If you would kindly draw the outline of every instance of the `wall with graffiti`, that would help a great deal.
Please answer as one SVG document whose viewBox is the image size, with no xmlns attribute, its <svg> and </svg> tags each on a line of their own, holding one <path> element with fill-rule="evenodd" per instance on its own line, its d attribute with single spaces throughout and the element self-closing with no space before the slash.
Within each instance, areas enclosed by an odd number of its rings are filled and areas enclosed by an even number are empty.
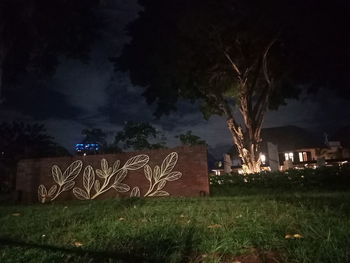
<svg viewBox="0 0 350 263">
<path fill-rule="evenodd" d="M 209 195 L 209 189 L 207 163 L 207 152 L 205 147 L 201 146 L 194 147 L 180 147 L 172 149 L 153 150 L 151 151 L 117 154 L 35 159 L 21 161 L 18 166 L 16 187 L 23 201 L 32 201 L 36 199 L 42 203 L 46 203 L 58 200 L 69 200 L 76 199 L 83 200 L 122 197 L 153 197 L 176 196 L 192 196 Z"/>
</svg>

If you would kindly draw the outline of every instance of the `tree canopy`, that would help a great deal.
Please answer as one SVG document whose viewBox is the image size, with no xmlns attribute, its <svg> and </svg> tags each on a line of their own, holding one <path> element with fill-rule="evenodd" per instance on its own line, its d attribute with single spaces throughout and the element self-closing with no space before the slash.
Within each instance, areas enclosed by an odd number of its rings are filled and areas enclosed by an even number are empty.
<svg viewBox="0 0 350 263">
<path fill-rule="evenodd" d="M 176 135 L 175 138 L 178 138 L 182 144 L 183 145 L 191 146 L 200 145 L 207 145 L 207 143 L 198 136 L 192 133 L 193 132 L 189 130 L 189 131 L 185 132 L 187 133 Z"/>
<path fill-rule="evenodd" d="M 125 123 L 123 130 L 119 131 L 116 135 L 114 144 L 124 149 L 142 150 L 155 149 L 159 149 L 167 147 L 164 140 L 165 139 L 161 132 L 148 123 L 144 122 L 135 122 L 129 121 Z"/>
<path fill-rule="evenodd" d="M 166 1 L 156 0 L 142 0 L 141 4 L 144 8 L 138 19 L 128 27 L 133 40 L 124 49 L 123 54 L 115 60 L 117 68 L 129 72 L 132 83 L 145 87 L 144 95 L 148 103 L 157 103 L 156 117 L 174 111 L 179 97 L 199 101 L 201 111 L 207 119 L 213 114 L 227 117 L 227 124 L 244 164 L 249 164 L 249 170 L 258 171 L 260 166 L 259 153 L 260 134 L 265 112 L 269 109 L 276 109 L 289 98 L 297 98 L 301 88 L 318 86 L 338 85 L 345 80 L 345 72 L 339 68 L 339 62 L 348 47 L 345 43 L 346 39 L 335 39 L 324 37 L 325 32 L 333 36 L 334 27 L 345 29 L 344 16 L 339 16 L 339 8 L 347 6 L 342 0 L 335 1 L 329 6 L 317 1 L 291 1 L 225 0 L 221 1 L 207 0 L 202 1 L 198 0 L 189 1 L 181 0 Z M 241 115 L 240 119 L 235 115 L 237 108 Z M 346 61 L 341 67 L 350 63 Z"/>
<path fill-rule="evenodd" d="M 90 47 L 96 37 L 96 28 L 99 23 L 94 11 L 100 1 L 98 0 L 79 0 L 75 1 L 59 0 L 2 0 L 0 3 L 0 99 L 17 84 L 28 73 L 35 74 L 37 79 L 45 77 L 53 73 L 59 62 L 59 56 L 65 56 L 70 58 L 81 59 L 87 62 Z"/>
</svg>

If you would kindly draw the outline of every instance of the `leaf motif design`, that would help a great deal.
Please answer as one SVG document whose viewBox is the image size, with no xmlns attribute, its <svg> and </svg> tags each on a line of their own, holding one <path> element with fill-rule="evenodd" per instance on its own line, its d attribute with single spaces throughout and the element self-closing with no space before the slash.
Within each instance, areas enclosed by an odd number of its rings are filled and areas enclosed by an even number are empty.
<svg viewBox="0 0 350 263">
<path fill-rule="evenodd" d="M 152 196 L 169 196 L 169 193 L 165 191 L 157 191 L 153 193 Z"/>
<path fill-rule="evenodd" d="M 52 175 L 54 180 L 58 185 L 62 186 L 64 182 L 64 178 L 63 178 L 61 170 L 57 165 L 53 165 L 52 168 Z"/>
<path fill-rule="evenodd" d="M 94 171 L 91 165 L 89 165 L 84 169 L 83 178 L 83 185 L 86 190 L 87 193 L 91 193 L 90 192 L 93 186 L 95 180 L 95 176 Z"/>
<path fill-rule="evenodd" d="M 54 195 L 57 189 L 57 185 L 53 185 L 49 190 L 48 192 L 48 196 L 50 196 L 50 197 Z"/>
<path fill-rule="evenodd" d="M 114 162 L 113 167 L 113 173 L 116 173 L 120 165 L 120 161 L 118 160 Z"/>
<path fill-rule="evenodd" d="M 82 161 L 80 160 L 76 160 L 67 168 L 63 174 L 64 182 L 72 181 L 77 177 L 80 172 L 82 168 Z"/>
<path fill-rule="evenodd" d="M 115 191 L 122 192 L 128 192 L 130 189 L 129 185 L 120 183 L 116 184 L 114 184 L 111 186 L 117 190 Z"/>
<path fill-rule="evenodd" d="M 140 191 L 139 187 L 134 187 L 131 192 L 130 195 L 130 197 L 140 197 Z"/>
<path fill-rule="evenodd" d="M 112 173 L 112 167 L 109 167 L 107 171 L 108 176 L 110 176 Z"/>
<path fill-rule="evenodd" d="M 164 179 L 160 181 L 157 187 L 157 191 L 163 189 L 166 183 L 166 179 L 165 181 Z"/>
<path fill-rule="evenodd" d="M 106 175 L 102 170 L 98 169 L 96 169 L 96 174 L 102 179 L 103 179 L 107 176 Z"/>
<path fill-rule="evenodd" d="M 176 172 L 172 172 L 166 176 L 165 180 L 170 181 L 174 181 L 179 179 L 180 177 L 181 179 L 182 173 L 177 171 Z"/>
<path fill-rule="evenodd" d="M 74 181 L 71 181 L 63 185 L 62 192 L 64 191 L 68 191 L 72 189 L 74 187 L 75 183 Z"/>
<path fill-rule="evenodd" d="M 149 160 L 149 156 L 142 154 L 131 158 L 125 163 L 124 167 L 128 170 L 136 170 L 141 168 L 146 164 L 147 164 Z"/>
<path fill-rule="evenodd" d="M 38 190 L 38 200 L 43 203 L 44 201 L 45 203 L 45 199 L 47 195 L 47 190 L 45 186 L 43 185 L 39 185 Z"/>
<path fill-rule="evenodd" d="M 87 193 L 82 189 L 77 187 L 76 186 L 73 190 L 73 194 L 75 195 L 77 199 L 81 200 L 85 200 L 90 198 L 89 197 Z"/>
<path fill-rule="evenodd" d="M 102 172 L 103 170 L 106 174 L 108 170 L 108 164 L 107 160 L 103 158 L 101 161 L 101 166 Z"/>
<path fill-rule="evenodd" d="M 162 163 L 161 168 L 161 174 L 162 176 L 166 175 L 172 171 L 177 162 L 178 158 L 178 154 L 176 152 L 172 152 L 166 157 Z"/>
<path fill-rule="evenodd" d="M 96 180 L 94 186 L 95 191 L 98 192 L 99 192 L 100 188 L 100 181 L 98 180 Z"/>
<path fill-rule="evenodd" d="M 115 184 L 117 184 L 123 181 L 125 178 L 127 174 L 127 170 L 126 169 L 122 169 L 118 171 L 115 177 L 114 185 Z"/>
<path fill-rule="evenodd" d="M 147 180 L 151 182 L 152 178 L 152 170 L 151 168 L 148 164 L 144 166 L 144 172 L 145 176 L 147 179 Z"/>
<path fill-rule="evenodd" d="M 153 177 L 154 178 L 156 182 L 158 182 L 160 177 L 160 168 L 157 164 L 154 168 Z"/>
</svg>

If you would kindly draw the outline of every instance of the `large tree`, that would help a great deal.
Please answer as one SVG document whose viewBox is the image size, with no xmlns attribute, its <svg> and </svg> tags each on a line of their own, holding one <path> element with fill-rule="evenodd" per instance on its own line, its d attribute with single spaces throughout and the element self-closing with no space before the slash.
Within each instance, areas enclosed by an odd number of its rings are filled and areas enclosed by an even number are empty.
<svg viewBox="0 0 350 263">
<path fill-rule="evenodd" d="M 321 82 L 323 74 L 329 69 L 333 70 L 334 63 L 321 66 L 319 56 L 331 58 L 324 50 L 314 44 L 316 40 L 329 41 L 320 37 L 320 30 L 327 32 L 330 17 L 335 15 L 329 7 L 326 12 L 316 1 L 291 1 L 225 0 L 221 1 L 209 0 L 176 0 L 170 1 L 144 0 L 140 2 L 144 9 L 137 20 L 128 27 L 133 40 L 124 49 L 123 54 L 115 61 L 117 68 L 129 72 L 133 84 L 145 87 L 144 95 L 149 103 L 157 102 L 158 107 L 155 113 L 157 116 L 174 110 L 176 101 L 180 98 L 197 100 L 205 117 L 215 114 L 226 117 L 226 123 L 241 158 L 246 172 L 260 172 L 259 146 L 261 139 L 261 130 L 264 117 L 268 109 L 275 109 L 289 98 L 296 98 L 302 86 L 297 84 L 307 84 Z M 328 43 L 322 43 L 323 48 Z M 320 16 L 327 21 L 320 20 Z M 328 15 L 326 20 L 323 14 Z M 329 62 L 338 60 L 334 58 Z"/>
<path fill-rule="evenodd" d="M 53 73 L 59 61 L 59 57 L 62 56 L 86 60 L 88 56 L 90 46 L 93 42 L 96 36 L 96 29 L 98 22 L 95 11 L 100 1 L 98 0 L 77 0 L 73 1 L 65 0 L 2 0 L 0 3 L 0 99 L 3 99 L 6 90 L 13 88 L 28 73 L 35 74 L 36 80 Z"/>
</svg>

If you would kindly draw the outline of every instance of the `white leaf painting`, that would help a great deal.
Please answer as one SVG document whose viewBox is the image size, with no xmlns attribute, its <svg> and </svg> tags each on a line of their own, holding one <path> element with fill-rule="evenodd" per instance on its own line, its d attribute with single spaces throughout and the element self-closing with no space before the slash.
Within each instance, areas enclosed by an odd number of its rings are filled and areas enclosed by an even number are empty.
<svg viewBox="0 0 350 263">
<path fill-rule="evenodd" d="M 45 186 L 43 185 L 39 185 L 38 190 L 38 198 L 41 203 L 45 203 L 47 195 L 47 190 Z"/>
<path fill-rule="evenodd" d="M 151 181 L 152 177 L 152 170 L 150 166 L 149 165 L 145 165 L 144 168 L 145 177 L 146 177 L 148 181 Z"/>
<path fill-rule="evenodd" d="M 152 168 L 145 166 L 144 171 L 146 179 L 150 182 L 149 188 L 147 192 L 146 192 L 144 196 L 166 196 L 170 194 L 166 191 L 162 191 L 168 181 L 174 181 L 180 179 L 183 173 L 177 171 L 173 172 L 172 171 L 177 163 L 178 159 L 178 155 L 176 152 L 172 152 L 165 158 L 160 167 L 157 164 L 154 168 L 153 175 L 152 177 Z"/>
<path fill-rule="evenodd" d="M 48 192 L 48 196 L 52 197 L 56 192 L 57 188 L 57 185 L 53 185 L 49 190 Z"/>
<path fill-rule="evenodd" d="M 95 191 L 98 192 L 99 192 L 100 188 L 100 181 L 98 180 L 96 180 L 94 186 Z"/>
<path fill-rule="evenodd" d="M 103 158 L 101 161 L 101 165 L 102 171 L 104 171 L 106 174 L 108 170 L 108 164 L 107 160 Z"/>
<path fill-rule="evenodd" d="M 57 165 L 53 165 L 52 168 L 52 175 L 54 180 L 58 185 L 62 186 L 64 182 L 64 180 L 61 170 Z"/>
<path fill-rule="evenodd" d="M 89 195 L 95 181 L 95 176 L 94 171 L 92 167 L 93 166 L 88 165 L 84 170 L 83 177 L 83 185 L 85 189 L 88 194 Z"/>
<path fill-rule="evenodd" d="M 124 167 L 129 170 L 136 170 L 141 168 L 146 164 L 147 164 L 149 160 L 149 156 L 142 154 L 131 158 L 125 163 Z"/>
<path fill-rule="evenodd" d="M 166 183 L 166 180 L 162 179 L 164 180 L 161 180 L 157 186 L 157 191 L 163 189 Z"/>
<path fill-rule="evenodd" d="M 72 181 L 77 177 L 80 172 L 82 168 L 82 161 L 78 160 L 76 160 L 67 168 L 63 174 L 63 177 L 65 182 Z"/>
<path fill-rule="evenodd" d="M 51 167 L 53 181 L 57 184 L 52 185 L 48 191 L 45 186 L 41 184 L 38 188 L 38 198 L 40 202 L 53 201 L 63 192 L 71 190 L 76 198 L 82 200 L 94 199 L 112 188 L 119 192 L 124 193 L 130 191 L 130 185 L 123 183 L 129 171 L 133 171 L 143 168 L 145 178 L 149 183 L 149 189 L 143 196 L 169 196 L 168 192 L 163 190 L 167 183 L 173 181 L 180 179 L 183 173 L 176 171 L 172 172 L 178 160 L 178 153 L 172 152 L 164 159 L 161 165 L 155 165 L 153 169 L 148 165 L 149 159 L 149 155 L 141 154 L 129 158 L 122 167 L 119 160 L 114 161 L 113 165 L 110 168 L 108 162 L 105 158 L 101 158 L 101 167 L 95 170 L 91 165 L 87 165 L 83 171 L 82 176 L 82 187 L 75 187 L 76 179 L 80 173 L 83 167 L 83 162 L 80 160 L 73 161 L 63 172 L 59 166 L 55 165 Z M 141 192 L 139 186 L 134 186 L 130 193 L 130 197 L 141 197 Z"/>
<path fill-rule="evenodd" d="M 165 180 L 170 181 L 174 181 L 180 179 L 182 175 L 182 173 L 177 171 L 178 172 L 172 172 L 167 175 L 165 179 Z"/>
<path fill-rule="evenodd" d="M 130 195 L 130 197 L 140 197 L 140 191 L 139 187 L 134 187 L 131 192 Z"/>
<path fill-rule="evenodd" d="M 75 182 L 73 181 L 71 181 L 63 185 L 62 190 L 62 192 L 71 190 L 74 186 L 75 184 Z"/>
<path fill-rule="evenodd" d="M 154 168 L 153 177 L 156 182 L 158 182 L 160 177 L 160 168 L 157 164 Z"/>
<path fill-rule="evenodd" d="M 117 192 L 127 192 L 131 189 L 130 188 L 127 184 L 120 183 L 118 184 L 113 184 L 113 188 L 115 188 Z"/>
<path fill-rule="evenodd" d="M 127 174 L 127 170 L 126 169 L 122 169 L 116 173 L 115 179 L 115 183 L 119 183 L 123 181 L 125 178 Z"/>
<path fill-rule="evenodd" d="M 178 159 L 178 154 L 176 152 L 172 152 L 165 158 L 161 166 L 161 174 L 164 175 L 165 175 L 171 172 L 176 164 Z"/>
<path fill-rule="evenodd" d="M 170 194 L 168 192 L 164 191 L 158 191 L 154 192 L 151 196 L 169 196 Z"/>
<path fill-rule="evenodd" d="M 74 188 L 73 189 L 73 193 L 76 197 L 76 198 L 80 200 L 84 200 L 89 199 L 89 197 L 87 193 L 87 192 L 80 188 L 76 187 Z"/>
</svg>

